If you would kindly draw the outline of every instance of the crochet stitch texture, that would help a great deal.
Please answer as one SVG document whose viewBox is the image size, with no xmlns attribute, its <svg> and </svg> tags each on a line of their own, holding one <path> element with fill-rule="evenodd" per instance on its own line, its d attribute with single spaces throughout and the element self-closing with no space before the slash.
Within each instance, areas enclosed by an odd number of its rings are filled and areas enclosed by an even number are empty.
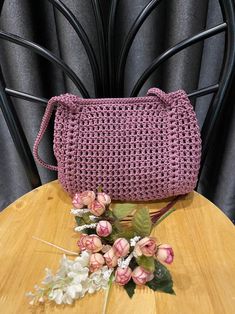
<svg viewBox="0 0 235 314">
<path fill-rule="evenodd" d="M 185 92 L 181 90 L 167 94 L 156 88 L 151 88 L 146 97 L 129 98 L 83 99 L 77 96 L 69 94 L 54 97 L 49 101 L 34 148 L 34 156 L 41 164 L 49 169 L 58 170 L 58 178 L 64 188 L 70 195 L 87 190 L 96 190 L 99 186 L 115 200 L 145 201 L 164 198 L 188 193 L 194 189 L 196 185 L 200 165 L 201 149 L 200 132 L 194 110 Z M 48 165 L 38 157 L 38 146 L 48 124 L 55 103 L 59 105 L 56 111 L 54 130 L 54 153 L 58 163 L 58 167 Z"/>
</svg>

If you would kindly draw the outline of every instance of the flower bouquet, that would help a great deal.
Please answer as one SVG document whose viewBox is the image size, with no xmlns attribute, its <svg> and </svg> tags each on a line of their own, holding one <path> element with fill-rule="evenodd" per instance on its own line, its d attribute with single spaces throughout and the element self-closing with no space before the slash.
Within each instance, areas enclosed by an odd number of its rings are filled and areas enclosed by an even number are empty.
<svg viewBox="0 0 235 314">
<path fill-rule="evenodd" d="M 42 282 L 42 287 L 35 286 L 35 292 L 26 294 L 31 298 L 30 304 L 34 304 L 38 302 L 53 301 L 58 304 L 72 304 L 74 300 L 81 298 L 87 293 L 93 293 L 101 289 L 106 289 L 105 306 L 107 302 L 109 290 L 113 283 L 122 286 L 129 296 L 131 298 L 135 292 L 136 286 L 146 286 L 155 291 L 161 291 L 167 293 L 174 294 L 172 279 L 168 269 L 161 263 L 172 264 L 174 256 L 173 250 L 169 244 L 160 244 L 155 238 L 150 236 L 153 227 L 171 213 L 174 209 L 168 210 L 161 216 L 150 216 L 148 209 L 144 208 L 136 210 L 134 204 L 117 204 L 111 209 L 111 199 L 108 195 L 99 190 L 97 195 L 92 191 L 86 191 L 82 193 L 77 193 L 72 200 L 73 208 L 70 213 L 75 216 L 76 223 L 75 232 L 79 232 L 79 238 L 77 244 L 80 252 L 72 252 L 68 251 L 69 254 L 78 255 L 75 259 L 69 259 L 64 255 L 61 260 L 60 267 L 54 275 L 51 270 L 46 269 L 46 276 Z"/>
</svg>

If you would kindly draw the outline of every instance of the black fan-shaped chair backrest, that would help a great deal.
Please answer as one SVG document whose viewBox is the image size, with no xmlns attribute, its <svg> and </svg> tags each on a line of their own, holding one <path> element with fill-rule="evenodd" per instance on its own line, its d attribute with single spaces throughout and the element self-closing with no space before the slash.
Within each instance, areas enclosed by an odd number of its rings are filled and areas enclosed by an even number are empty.
<svg viewBox="0 0 235 314">
<path fill-rule="evenodd" d="M 94 80 L 95 92 L 96 97 L 123 97 L 123 92 L 124 72 L 128 54 L 131 46 L 138 31 L 151 12 L 161 3 L 161 0 L 151 0 L 142 10 L 131 27 L 124 41 L 117 64 L 115 61 L 114 50 L 114 44 L 115 18 L 118 4 L 118 0 L 113 0 L 110 5 L 109 18 L 108 23 L 104 23 L 100 5 L 98 0 L 92 0 L 92 2 L 96 23 L 99 47 L 99 62 L 89 39 L 84 29 L 72 12 L 61 0 L 47 0 L 57 9 L 61 12 L 76 32 L 82 43 L 88 56 Z M 229 89 L 232 81 L 235 62 L 235 9 L 233 0 L 221 0 L 219 1 L 223 17 L 223 23 L 208 29 L 202 31 L 182 41 L 163 52 L 160 56 L 156 57 L 153 61 L 136 82 L 131 92 L 130 97 L 137 96 L 140 90 L 153 72 L 165 61 L 184 49 L 198 42 L 206 39 L 224 31 L 225 33 L 225 46 L 223 64 L 218 84 L 204 87 L 188 94 L 189 98 L 195 98 L 210 94 L 214 94 L 201 131 L 203 148 L 202 153 L 202 168 L 208 151 L 210 139 L 222 108 L 224 106 Z M 11 97 L 21 98 L 30 101 L 46 104 L 48 99 L 46 99 L 8 88 L 5 84 L 4 76 L 0 68 L 0 106 L 10 132 L 32 188 L 39 186 L 41 182 L 30 148 L 15 110 L 12 102 Z M 83 97 L 88 98 L 90 97 L 89 93 L 83 83 L 72 69 L 58 57 L 43 47 L 33 42 L 4 31 L 0 31 L 0 38 L 14 43 L 27 48 L 42 56 L 50 61 L 58 67 L 72 80 Z"/>
</svg>

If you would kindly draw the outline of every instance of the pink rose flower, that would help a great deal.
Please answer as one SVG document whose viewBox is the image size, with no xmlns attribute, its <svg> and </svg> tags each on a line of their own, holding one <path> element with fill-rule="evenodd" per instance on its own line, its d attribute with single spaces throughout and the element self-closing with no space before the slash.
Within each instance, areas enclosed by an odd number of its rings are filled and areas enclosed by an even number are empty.
<svg viewBox="0 0 235 314">
<path fill-rule="evenodd" d="M 106 237 L 111 234 L 112 230 L 112 226 L 108 221 L 102 220 L 98 222 L 96 229 L 97 234 L 101 237 Z"/>
<path fill-rule="evenodd" d="M 114 252 L 117 257 L 124 257 L 128 254 L 130 249 L 130 245 L 128 241 L 124 238 L 119 238 L 114 242 L 113 246 Z"/>
<path fill-rule="evenodd" d="M 157 247 L 156 242 L 154 238 L 146 237 L 144 237 L 144 238 L 137 242 L 135 246 L 134 251 L 135 252 L 137 256 L 145 255 L 146 256 L 154 256 L 157 250 Z"/>
<path fill-rule="evenodd" d="M 132 278 L 134 282 L 138 285 L 144 285 L 147 283 L 145 282 L 151 281 L 154 277 L 153 273 L 144 269 L 143 267 L 139 266 L 135 268 L 132 273 Z"/>
<path fill-rule="evenodd" d="M 109 251 L 104 254 L 104 258 L 106 263 L 109 268 L 113 268 L 117 266 L 118 261 L 118 257 L 115 254 L 113 249 L 112 247 Z"/>
<path fill-rule="evenodd" d="M 111 203 L 111 199 L 109 195 L 105 193 L 101 192 L 97 193 L 97 198 L 98 202 L 99 202 L 104 205 L 107 205 Z"/>
<path fill-rule="evenodd" d="M 118 267 L 115 273 L 115 282 L 120 285 L 124 285 L 128 283 L 131 278 L 132 271 L 130 267 L 123 268 L 119 267 Z"/>
<path fill-rule="evenodd" d="M 105 205 L 102 204 L 95 200 L 93 202 L 88 205 L 88 207 L 91 213 L 96 216 L 99 216 L 103 214 L 105 210 Z"/>
<path fill-rule="evenodd" d="M 82 201 L 81 195 L 80 193 L 76 193 L 73 198 L 72 203 L 75 208 L 80 209 L 84 207 L 84 203 Z"/>
<path fill-rule="evenodd" d="M 99 237 L 97 235 L 93 234 L 91 235 L 82 235 L 79 241 L 78 240 L 78 245 L 81 251 L 85 250 L 89 251 L 93 253 L 98 252 L 102 249 L 103 246 L 101 241 Z"/>
<path fill-rule="evenodd" d="M 89 264 L 90 266 L 89 270 L 92 272 L 94 272 L 98 270 L 104 265 L 105 261 L 102 255 L 103 254 L 97 253 L 95 253 L 91 255 L 90 258 Z"/>
<path fill-rule="evenodd" d="M 173 250 L 171 246 L 167 244 L 163 244 L 158 246 L 156 255 L 157 259 L 161 262 L 166 262 L 164 263 L 170 264 L 172 263 L 174 258 L 174 254 Z"/>
<path fill-rule="evenodd" d="M 86 249 L 86 240 L 88 236 L 87 234 L 82 234 L 80 238 L 77 243 L 77 244 L 81 251 L 87 250 Z"/>
<path fill-rule="evenodd" d="M 80 194 L 80 195 L 82 202 L 84 205 L 88 205 L 92 203 L 95 199 L 95 197 L 96 197 L 94 192 L 92 191 L 85 191 Z"/>
</svg>

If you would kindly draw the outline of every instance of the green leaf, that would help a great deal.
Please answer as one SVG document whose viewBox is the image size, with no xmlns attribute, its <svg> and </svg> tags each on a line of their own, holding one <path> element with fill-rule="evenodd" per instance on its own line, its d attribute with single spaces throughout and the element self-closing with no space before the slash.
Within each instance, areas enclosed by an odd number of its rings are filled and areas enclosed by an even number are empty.
<svg viewBox="0 0 235 314">
<path fill-rule="evenodd" d="M 75 218 L 76 222 L 78 226 L 85 225 L 83 224 L 88 224 L 92 223 L 92 222 L 89 217 L 90 215 L 90 213 L 86 213 L 81 216 L 83 217 L 75 216 Z"/>
<path fill-rule="evenodd" d="M 150 234 L 152 226 L 152 224 L 148 209 L 144 208 L 140 208 L 142 209 L 138 209 L 135 213 L 132 221 L 134 229 L 138 235 L 143 236 L 147 236 Z"/>
<path fill-rule="evenodd" d="M 133 228 L 129 227 L 125 227 L 125 229 L 119 230 L 115 235 L 116 238 L 115 239 L 119 238 L 123 238 L 130 239 L 136 236 L 137 235 L 135 231 L 134 232 Z"/>
<path fill-rule="evenodd" d="M 155 261 L 153 257 L 141 256 L 142 257 L 138 257 L 136 260 L 139 266 L 141 266 L 147 270 L 151 272 L 154 272 L 155 268 Z"/>
<path fill-rule="evenodd" d="M 108 220 L 112 225 L 115 224 L 119 224 L 119 222 L 117 218 L 114 214 L 110 209 L 106 209 L 104 213 L 101 216 L 97 217 L 99 221 L 100 220 Z"/>
<path fill-rule="evenodd" d="M 88 229 L 85 229 L 81 232 L 84 234 L 90 235 L 95 233 L 95 229 L 91 229 L 87 228 Z"/>
<path fill-rule="evenodd" d="M 94 222 L 92 221 L 91 221 L 89 217 L 91 214 L 89 211 L 88 213 L 84 213 L 82 216 L 82 218 L 84 222 L 84 224 L 90 224 Z"/>
<path fill-rule="evenodd" d="M 75 215 L 75 219 L 78 226 L 80 226 L 84 224 L 84 221 L 82 217 L 76 216 Z"/>
<path fill-rule="evenodd" d="M 174 290 L 173 289 L 173 281 L 170 273 L 168 269 L 158 261 L 155 261 L 155 267 L 154 276 L 153 280 L 150 281 L 145 284 L 151 289 L 155 291 L 159 291 L 171 294 L 175 294 Z"/>
<path fill-rule="evenodd" d="M 124 204 L 115 204 L 115 207 L 113 208 L 113 212 L 116 217 L 120 220 L 124 218 L 133 212 L 135 206 L 134 204 L 126 203 Z"/>
<path fill-rule="evenodd" d="M 124 288 L 130 298 L 132 298 L 135 292 L 136 285 L 132 279 L 125 285 L 124 284 Z"/>
<path fill-rule="evenodd" d="M 82 217 L 76 216 L 75 217 L 76 222 L 78 226 L 81 226 L 85 224 L 90 224 L 94 222 L 92 221 L 91 221 L 89 217 L 90 213 L 84 213 Z M 84 229 L 83 228 L 82 233 L 90 235 L 88 234 L 94 234 L 95 230 L 94 232 L 95 229 L 91 228 L 93 229 L 86 228 L 88 229 Z"/>
</svg>

